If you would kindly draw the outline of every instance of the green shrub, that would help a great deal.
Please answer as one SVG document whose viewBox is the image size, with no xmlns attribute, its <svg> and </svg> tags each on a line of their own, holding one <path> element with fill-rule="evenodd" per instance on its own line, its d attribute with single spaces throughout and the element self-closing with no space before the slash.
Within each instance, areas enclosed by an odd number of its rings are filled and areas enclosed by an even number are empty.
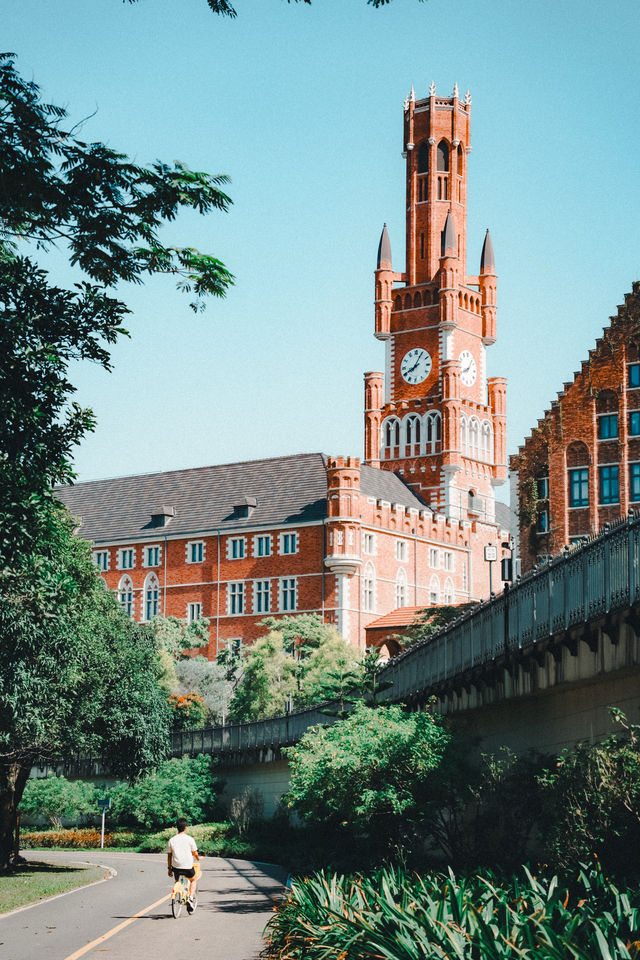
<svg viewBox="0 0 640 960">
<path fill-rule="evenodd" d="M 164 762 L 154 771 L 132 784 L 119 783 L 110 790 L 112 802 L 111 815 L 122 823 L 153 830 L 157 830 L 175 823 L 179 817 L 184 817 L 189 821 L 196 823 L 210 819 L 215 805 L 217 780 L 213 775 L 211 758 L 204 754 L 194 758 L 185 757 Z"/>
<path fill-rule="evenodd" d="M 597 868 L 581 871 L 569 888 L 560 884 L 557 878 L 536 878 L 525 867 L 520 875 L 500 880 L 489 874 L 459 878 L 452 874 L 409 875 L 401 869 L 387 868 L 370 877 L 345 878 L 328 871 L 292 883 L 290 895 L 278 908 L 266 927 L 270 936 L 269 957 L 290 960 L 419 960 L 423 958 L 449 958 L 459 960 L 626 960 L 640 956 L 640 891 L 619 891 Z"/>
<path fill-rule="evenodd" d="M 208 853 L 208 849 L 211 845 L 220 844 L 229 836 L 232 830 L 232 825 L 226 821 L 217 823 L 210 823 L 196 824 L 187 827 L 187 831 L 194 839 L 198 846 L 198 850 L 205 855 L 218 855 Z M 139 848 L 140 852 L 165 852 L 168 840 L 176 833 L 175 827 L 171 827 L 147 836 L 141 842 Z"/>
<path fill-rule="evenodd" d="M 571 750 L 564 751 L 539 778 L 543 801 L 542 830 L 545 858 L 558 869 L 567 870 L 597 854 L 609 871 L 625 875 L 640 875 L 638 856 L 640 849 L 640 726 L 630 724 L 620 710 L 612 708 L 610 712 L 622 729 L 622 734 L 612 736 L 600 744 L 580 744 Z"/>
<path fill-rule="evenodd" d="M 286 800 L 304 819 L 381 838 L 396 838 L 405 820 L 421 816 L 420 801 L 425 785 L 440 762 L 449 737 L 437 718 L 427 713 L 408 713 L 398 706 L 371 708 L 359 702 L 350 716 L 330 726 L 313 728 L 305 734 L 297 745 L 285 750 L 291 765 L 291 781 Z"/>
</svg>

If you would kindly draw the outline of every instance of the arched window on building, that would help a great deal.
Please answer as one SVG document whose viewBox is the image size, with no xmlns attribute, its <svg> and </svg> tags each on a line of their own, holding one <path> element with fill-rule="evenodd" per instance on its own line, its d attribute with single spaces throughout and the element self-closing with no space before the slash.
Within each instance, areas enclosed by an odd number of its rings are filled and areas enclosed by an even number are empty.
<svg viewBox="0 0 640 960">
<path fill-rule="evenodd" d="M 428 173 L 429 161 L 429 147 L 428 142 L 424 141 L 420 146 L 418 152 L 418 159 L 417 174 L 424 174 Z"/>
<path fill-rule="evenodd" d="M 423 291 L 422 302 L 425 307 L 431 305 L 431 292 L 427 289 Z"/>
<path fill-rule="evenodd" d="M 396 578 L 395 591 L 395 608 L 407 606 L 407 576 L 404 568 L 399 568 Z"/>
<path fill-rule="evenodd" d="M 469 456 L 475 459 L 479 458 L 480 436 L 480 424 L 478 418 L 474 416 L 472 416 L 469 421 L 468 431 L 469 435 Z"/>
<path fill-rule="evenodd" d="M 375 568 L 369 560 L 365 565 L 362 576 L 362 607 L 365 612 L 375 612 Z"/>
<path fill-rule="evenodd" d="M 569 507 L 584 507 L 589 505 L 589 449 L 581 440 L 568 445 L 566 455 Z"/>
<path fill-rule="evenodd" d="M 159 582 L 155 573 L 151 573 L 146 578 L 144 584 L 144 620 L 149 621 L 159 614 Z"/>
<path fill-rule="evenodd" d="M 460 435 L 461 451 L 463 456 L 468 454 L 468 446 L 469 442 L 468 433 L 468 422 L 466 417 L 463 413 L 460 417 Z"/>
<path fill-rule="evenodd" d="M 444 584 L 443 591 L 443 603 L 446 605 L 453 605 L 455 601 L 455 590 L 453 581 L 451 577 L 447 577 Z"/>
<path fill-rule="evenodd" d="M 440 603 L 440 585 L 437 576 L 433 575 L 431 578 L 429 588 L 429 605 L 436 605 Z"/>
<path fill-rule="evenodd" d="M 412 447 L 421 443 L 421 423 L 420 418 L 416 415 L 410 415 L 404 420 L 405 428 L 405 440 L 407 445 Z"/>
<path fill-rule="evenodd" d="M 481 427 L 481 459 L 489 463 L 493 462 L 493 436 L 491 424 L 488 420 L 483 420 Z"/>
<path fill-rule="evenodd" d="M 434 453 L 439 451 L 441 446 L 441 416 L 439 411 L 429 411 L 425 417 L 425 441 L 427 453 Z"/>
<path fill-rule="evenodd" d="M 437 148 L 437 172 L 449 172 L 449 149 L 445 140 L 441 140 Z"/>
<path fill-rule="evenodd" d="M 383 442 L 383 452 L 390 454 L 394 447 L 399 447 L 400 443 L 400 421 L 395 417 L 387 418 L 383 423 L 383 428 L 382 432 Z"/>
<path fill-rule="evenodd" d="M 396 295 L 394 299 L 394 309 L 397 310 L 401 310 L 402 308 L 402 299 L 400 295 Z"/>
<path fill-rule="evenodd" d="M 118 600 L 129 617 L 133 616 L 134 609 L 133 596 L 133 584 L 131 579 L 127 574 L 121 578 L 118 587 Z"/>
<path fill-rule="evenodd" d="M 463 176 L 463 148 L 460 143 L 457 148 L 457 170 L 458 176 Z"/>
</svg>

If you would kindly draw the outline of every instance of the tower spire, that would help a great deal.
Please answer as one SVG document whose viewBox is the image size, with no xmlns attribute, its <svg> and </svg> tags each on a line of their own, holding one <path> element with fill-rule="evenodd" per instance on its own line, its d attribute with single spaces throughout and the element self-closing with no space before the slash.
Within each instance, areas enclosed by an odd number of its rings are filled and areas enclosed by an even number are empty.
<svg viewBox="0 0 640 960">
<path fill-rule="evenodd" d="M 489 231 L 487 228 L 485 236 L 481 255 L 480 270 L 480 274 L 495 274 L 495 261 L 493 247 Z"/>
<path fill-rule="evenodd" d="M 392 258 L 390 240 L 386 223 L 384 223 L 379 243 L 377 258 L 377 269 L 392 269 Z"/>
<path fill-rule="evenodd" d="M 453 218 L 449 210 L 445 223 L 441 238 L 441 256 L 457 256 L 457 240 Z"/>
</svg>

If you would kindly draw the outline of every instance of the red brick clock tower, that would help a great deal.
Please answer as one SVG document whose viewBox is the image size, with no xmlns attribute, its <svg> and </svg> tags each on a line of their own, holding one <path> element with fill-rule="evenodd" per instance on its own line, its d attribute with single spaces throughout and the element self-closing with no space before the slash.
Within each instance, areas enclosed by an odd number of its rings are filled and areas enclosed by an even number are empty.
<svg viewBox="0 0 640 960">
<path fill-rule="evenodd" d="M 365 463 L 397 472 L 436 510 L 456 519 L 477 519 L 494 523 L 495 513 L 494 487 L 506 481 L 506 379 L 486 376 L 486 348 L 496 341 L 496 279 L 493 249 L 488 230 L 483 244 L 479 276 L 466 274 L 467 228 L 467 169 L 470 146 L 470 94 L 461 101 L 456 84 L 452 97 L 438 97 L 433 83 L 427 98 L 416 101 L 413 89 L 405 102 L 403 155 L 406 159 L 406 272 L 393 272 L 387 227 L 382 228 L 375 278 L 375 337 L 385 342 L 385 373 L 365 373 Z"/>
</svg>

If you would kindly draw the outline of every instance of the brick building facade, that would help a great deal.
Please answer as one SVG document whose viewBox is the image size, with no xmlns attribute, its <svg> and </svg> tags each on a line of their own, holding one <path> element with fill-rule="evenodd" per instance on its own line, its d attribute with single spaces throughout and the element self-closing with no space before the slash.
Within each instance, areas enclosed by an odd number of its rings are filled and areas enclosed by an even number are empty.
<svg viewBox="0 0 640 960">
<path fill-rule="evenodd" d="M 407 160 L 407 265 L 405 274 L 393 273 L 388 232 L 383 229 L 375 277 L 375 336 L 386 343 L 386 373 L 365 373 L 365 461 L 310 454 L 79 484 L 60 491 L 60 496 L 80 522 L 79 533 L 94 543 L 94 556 L 107 585 L 135 619 L 148 620 L 157 614 L 210 619 L 210 657 L 232 640 L 251 642 L 263 631 L 259 623 L 266 615 L 317 612 L 354 644 L 364 645 L 366 624 L 399 607 L 462 603 L 489 596 L 489 566 L 483 556 L 486 544 L 500 545 L 507 535 L 496 521 L 495 487 L 506 479 L 504 378 L 486 379 L 485 350 L 496 338 L 496 278 L 490 237 L 485 237 L 479 277 L 466 274 L 466 207 L 470 96 L 461 102 L 456 87 L 452 98 L 407 99 L 405 106 L 405 152 Z"/>
<path fill-rule="evenodd" d="M 571 382 L 567 383 L 515 455 L 510 458 L 510 467 L 516 482 L 519 523 L 519 548 L 523 571 L 567 545 L 597 533 L 603 526 L 640 505 L 640 284 L 636 282 L 608 326 Z"/>
</svg>

